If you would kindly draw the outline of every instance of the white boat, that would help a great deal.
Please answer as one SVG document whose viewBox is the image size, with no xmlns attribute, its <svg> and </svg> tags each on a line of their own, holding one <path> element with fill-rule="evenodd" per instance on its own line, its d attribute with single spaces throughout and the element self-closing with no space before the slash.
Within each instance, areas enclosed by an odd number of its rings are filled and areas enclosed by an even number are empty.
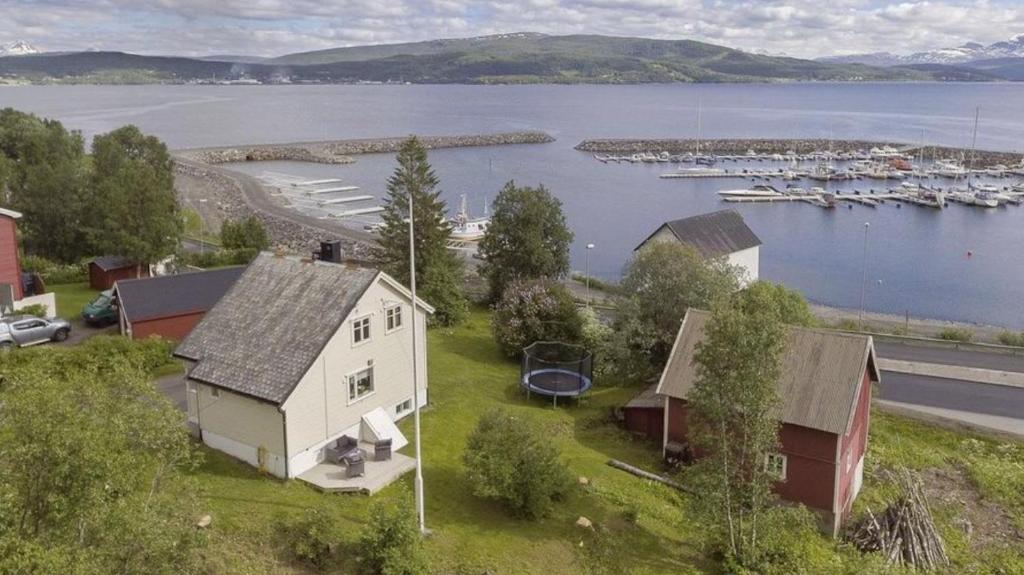
<svg viewBox="0 0 1024 575">
<path fill-rule="evenodd" d="M 756 185 L 746 189 L 723 190 L 718 192 L 719 195 L 725 197 L 764 197 L 779 196 L 784 195 L 771 185 Z"/>
<path fill-rule="evenodd" d="M 968 170 L 954 160 L 939 160 L 934 163 L 930 172 L 935 175 L 951 178 L 960 178 L 968 175 Z"/>
<path fill-rule="evenodd" d="M 993 208 L 998 207 L 999 203 L 998 199 L 994 197 L 994 195 L 988 192 L 976 192 L 973 194 L 974 200 L 974 204 L 983 207 Z"/>
<path fill-rule="evenodd" d="M 461 197 L 461 204 L 460 209 L 453 220 L 450 234 L 450 238 L 454 240 L 469 241 L 478 241 L 483 238 L 490 222 L 489 217 L 469 218 L 467 207 L 466 196 L 464 193 Z"/>
</svg>

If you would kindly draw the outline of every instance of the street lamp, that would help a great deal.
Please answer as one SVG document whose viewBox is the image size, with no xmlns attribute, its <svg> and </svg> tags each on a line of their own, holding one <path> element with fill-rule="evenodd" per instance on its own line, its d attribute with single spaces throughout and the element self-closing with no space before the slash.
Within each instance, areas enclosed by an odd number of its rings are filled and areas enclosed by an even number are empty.
<svg viewBox="0 0 1024 575">
<path fill-rule="evenodd" d="M 587 306 L 590 307 L 591 303 L 590 280 L 590 252 L 596 246 L 592 243 L 588 243 L 586 247 L 586 296 Z"/>
<path fill-rule="evenodd" d="M 860 306 L 859 321 L 861 327 L 863 330 L 863 318 L 865 309 L 866 281 L 867 272 L 866 265 L 868 242 L 868 233 L 870 226 L 870 222 L 864 222 L 864 238 L 862 264 L 862 280 Z"/>
</svg>

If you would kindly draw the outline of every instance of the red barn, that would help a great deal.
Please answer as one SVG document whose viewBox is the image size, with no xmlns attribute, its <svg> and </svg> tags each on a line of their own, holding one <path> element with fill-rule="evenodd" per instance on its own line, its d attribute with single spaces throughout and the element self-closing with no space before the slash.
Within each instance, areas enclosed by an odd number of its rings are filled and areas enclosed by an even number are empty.
<svg viewBox="0 0 1024 575">
<path fill-rule="evenodd" d="M 783 355 L 778 390 L 780 401 L 780 452 L 767 462 L 780 475 L 774 489 L 782 499 L 803 504 L 820 514 L 833 535 L 837 533 L 861 487 L 870 413 L 871 385 L 880 381 L 871 337 L 795 327 L 790 327 Z M 711 314 L 690 309 L 685 317 L 657 390 L 665 399 L 663 447 L 667 453 L 687 443 L 687 395 L 696 380 L 695 347 L 704 338 L 704 327 Z"/>
<path fill-rule="evenodd" d="M 120 256 L 100 256 L 88 263 L 89 283 L 91 288 L 100 291 L 110 289 L 118 280 L 135 279 L 141 277 L 149 277 L 149 270 L 147 265 L 140 265 L 128 258 Z"/>
<path fill-rule="evenodd" d="M 245 270 L 245 265 L 173 275 L 118 281 L 114 288 L 120 319 L 121 333 L 132 339 L 143 339 L 153 335 L 177 341 L 184 339 L 207 313 L 234 284 Z"/>
<path fill-rule="evenodd" d="M 7 209 L 0 208 L 0 288 L 7 290 L 5 286 L 10 286 L 14 302 L 23 298 L 22 288 L 21 271 L 18 253 L 16 220 L 21 218 L 21 214 Z M 0 294 L 0 304 L 6 296 Z"/>
</svg>

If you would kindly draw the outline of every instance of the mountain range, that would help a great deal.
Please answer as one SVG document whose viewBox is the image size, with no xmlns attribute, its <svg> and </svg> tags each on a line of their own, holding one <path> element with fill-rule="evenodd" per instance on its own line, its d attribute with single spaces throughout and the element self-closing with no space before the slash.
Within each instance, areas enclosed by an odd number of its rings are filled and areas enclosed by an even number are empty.
<svg viewBox="0 0 1024 575">
<path fill-rule="evenodd" d="M 19 40 L 0 45 L 0 57 L 9 56 L 17 56 L 33 54 L 38 54 L 40 51 L 27 42 Z"/>
<path fill-rule="evenodd" d="M 1024 58 L 1024 34 L 1019 34 L 1008 40 L 985 45 L 977 42 L 969 42 L 957 47 L 918 52 L 907 55 L 899 55 L 888 52 L 879 52 L 820 58 L 819 61 L 835 63 L 858 63 L 874 66 L 898 66 L 932 64 L 952 65 L 957 64 L 965 64 L 985 60 L 1013 58 Z"/>
<path fill-rule="evenodd" d="M 691 40 L 662 40 L 592 35 L 551 36 L 529 32 L 488 36 L 409 43 L 349 47 L 287 55 L 268 59 L 234 56 L 198 58 L 151 56 L 114 52 L 47 53 L 0 57 L 0 77 L 39 82 L 80 82 L 103 83 L 244 81 L 249 82 L 340 83 L 363 82 L 453 83 L 628 83 L 925 80 L 934 78 L 930 72 L 896 68 L 873 67 L 855 63 L 834 63 L 756 54 Z"/>
</svg>

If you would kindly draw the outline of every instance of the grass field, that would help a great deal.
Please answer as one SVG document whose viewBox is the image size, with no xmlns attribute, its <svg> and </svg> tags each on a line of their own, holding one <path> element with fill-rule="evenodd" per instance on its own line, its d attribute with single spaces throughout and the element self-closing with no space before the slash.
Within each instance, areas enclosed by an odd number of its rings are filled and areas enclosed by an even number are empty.
<svg viewBox="0 0 1024 575">
<path fill-rule="evenodd" d="M 659 470 L 658 449 L 619 430 L 609 418 L 609 409 L 628 400 L 639 388 L 614 381 L 601 381 L 583 405 L 554 408 L 543 400 L 526 401 L 516 386 L 518 366 L 501 356 L 491 338 L 487 313 L 475 310 L 466 326 L 428 333 L 430 407 L 423 413 L 423 446 L 427 525 L 433 532 L 426 545 L 434 573 L 498 574 L 541 573 L 717 573 L 719 568 L 701 546 L 701 527 L 688 512 L 686 498 L 670 488 L 639 479 L 605 465 L 613 457 L 652 470 Z M 1011 534 L 1024 527 L 1024 446 L 980 439 L 874 414 L 865 490 L 857 505 L 879 511 L 887 494 L 883 470 L 901 463 L 933 474 L 954 473 L 961 500 L 935 503 L 936 512 L 958 566 L 953 572 L 1021 574 L 1024 543 Z M 392 497 L 411 484 L 411 474 L 373 497 L 322 494 L 298 481 L 284 482 L 262 476 L 249 466 L 207 449 L 205 463 L 193 473 L 205 510 L 214 517 L 207 556 L 215 573 L 312 573 L 289 559 L 281 532 L 282 520 L 314 507 L 336 516 L 344 528 L 344 541 L 328 573 L 352 573 L 358 568 L 345 548 L 357 539 L 373 499 Z M 512 519 L 499 504 L 475 498 L 469 491 L 461 461 L 466 437 L 483 411 L 496 405 L 533 419 L 556 444 L 575 475 L 588 477 L 591 485 L 579 488 L 546 519 L 536 522 Z M 813 535 L 809 544 L 847 572 L 859 572 L 860 556 Z M 984 525 L 979 513 L 970 538 L 958 522 L 970 505 L 1002 514 L 996 526 Z M 597 528 L 592 532 L 573 525 L 579 516 L 589 517 Z M 411 421 L 405 420 L 401 428 L 411 438 Z"/>
<path fill-rule="evenodd" d="M 83 307 L 97 296 L 98 292 L 91 289 L 87 283 L 82 283 L 51 285 L 47 287 L 55 294 L 57 306 L 57 313 L 60 317 L 71 320 L 78 318 Z"/>
</svg>

